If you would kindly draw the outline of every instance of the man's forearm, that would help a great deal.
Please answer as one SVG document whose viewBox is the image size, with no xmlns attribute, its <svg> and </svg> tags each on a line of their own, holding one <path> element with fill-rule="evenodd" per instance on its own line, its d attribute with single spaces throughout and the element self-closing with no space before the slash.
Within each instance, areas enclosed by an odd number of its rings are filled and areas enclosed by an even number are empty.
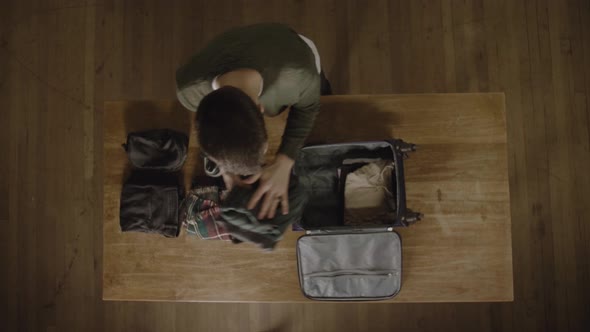
<svg viewBox="0 0 590 332">
<path fill-rule="evenodd" d="M 285 130 L 282 139 L 281 145 L 279 148 L 279 154 L 283 154 L 294 160 L 295 160 L 299 152 L 312 129 L 316 117 L 319 110 L 319 104 L 317 109 L 299 109 L 295 108 L 290 111 Z"/>
<path fill-rule="evenodd" d="M 289 156 L 285 154 L 278 152 L 280 153 L 277 153 L 275 162 L 277 162 L 285 165 L 291 167 L 293 167 L 295 160 Z"/>
</svg>

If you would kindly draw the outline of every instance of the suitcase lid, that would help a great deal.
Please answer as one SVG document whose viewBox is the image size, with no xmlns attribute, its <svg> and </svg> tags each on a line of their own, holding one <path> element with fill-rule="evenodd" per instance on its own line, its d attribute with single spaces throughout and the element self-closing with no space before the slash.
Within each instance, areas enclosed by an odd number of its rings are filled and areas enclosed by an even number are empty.
<svg viewBox="0 0 590 332">
<path fill-rule="evenodd" d="M 382 228 L 361 228 L 341 230 L 331 229 L 314 230 L 299 238 L 296 245 L 299 280 L 301 290 L 306 297 L 316 300 L 343 301 L 363 301 L 387 299 L 397 295 L 401 288 L 402 264 L 401 237 L 390 227 Z"/>
</svg>

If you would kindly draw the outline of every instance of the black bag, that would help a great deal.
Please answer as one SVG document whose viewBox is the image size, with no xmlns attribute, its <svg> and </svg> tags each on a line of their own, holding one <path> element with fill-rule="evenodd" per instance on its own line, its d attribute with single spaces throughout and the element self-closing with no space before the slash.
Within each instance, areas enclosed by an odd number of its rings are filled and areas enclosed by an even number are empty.
<svg viewBox="0 0 590 332">
<path fill-rule="evenodd" d="M 167 237 L 178 237 L 181 227 L 178 216 L 179 204 L 182 198 L 183 190 L 181 185 L 179 185 L 179 174 L 175 173 L 170 173 L 135 170 L 123 186 L 120 203 L 120 224 L 122 232 L 131 231 L 162 234 Z"/>
<path fill-rule="evenodd" d="M 130 133 L 128 134 L 127 141 L 123 146 L 127 152 L 130 162 L 137 168 L 144 169 L 173 172 L 181 169 L 187 157 L 188 142 L 188 138 L 184 133 L 168 129 L 155 129 L 146 131 Z"/>
</svg>

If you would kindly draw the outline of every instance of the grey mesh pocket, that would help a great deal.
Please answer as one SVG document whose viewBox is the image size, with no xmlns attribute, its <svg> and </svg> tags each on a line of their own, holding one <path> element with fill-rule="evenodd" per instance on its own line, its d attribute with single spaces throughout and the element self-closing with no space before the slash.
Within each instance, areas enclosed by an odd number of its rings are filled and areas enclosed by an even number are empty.
<svg viewBox="0 0 590 332">
<path fill-rule="evenodd" d="M 304 282 L 306 286 L 307 295 L 311 297 L 336 298 L 380 298 L 386 296 L 393 296 L 399 288 L 399 271 L 336 271 L 325 273 L 316 273 L 304 277 Z"/>
<path fill-rule="evenodd" d="M 299 274 L 302 291 L 308 297 L 319 300 L 374 300 L 388 298 L 396 295 L 401 287 L 401 239 L 397 233 L 390 231 L 388 232 L 363 232 L 352 234 L 332 234 L 310 235 L 301 237 L 297 244 Z"/>
</svg>

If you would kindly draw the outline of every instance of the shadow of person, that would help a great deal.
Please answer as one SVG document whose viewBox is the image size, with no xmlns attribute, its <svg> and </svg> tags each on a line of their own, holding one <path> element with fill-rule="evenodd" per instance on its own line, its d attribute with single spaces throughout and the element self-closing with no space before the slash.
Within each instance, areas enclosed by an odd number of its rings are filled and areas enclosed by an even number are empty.
<svg viewBox="0 0 590 332">
<path fill-rule="evenodd" d="M 278 325 L 272 328 L 267 330 L 263 330 L 263 332 L 285 332 L 292 331 L 292 327 L 293 323 L 292 319 L 286 318 L 288 319 L 283 319 Z"/>
<path fill-rule="evenodd" d="M 124 120 L 127 133 L 155 129 L 162 129 L 164 128 L 176 130 L 190 136 L 191 124 L 190 116 L 192 113 L 186 110 L 177 101 L 138 101 L 134 102 L 129 102 L 124 111 L 125 113 Z"/>
<path fill-rule="evenodd" d="M 397 115 L 393 112 L 380 108 L 368 98 L 362 101 L 355 99 L 342 96 L 328 96 L 322 98 L 322 105 L 312 130 L 305 145 L 356 142 L 382 140 L 394 137 L 393 126 L 398 120 Z"/>
</svg>

